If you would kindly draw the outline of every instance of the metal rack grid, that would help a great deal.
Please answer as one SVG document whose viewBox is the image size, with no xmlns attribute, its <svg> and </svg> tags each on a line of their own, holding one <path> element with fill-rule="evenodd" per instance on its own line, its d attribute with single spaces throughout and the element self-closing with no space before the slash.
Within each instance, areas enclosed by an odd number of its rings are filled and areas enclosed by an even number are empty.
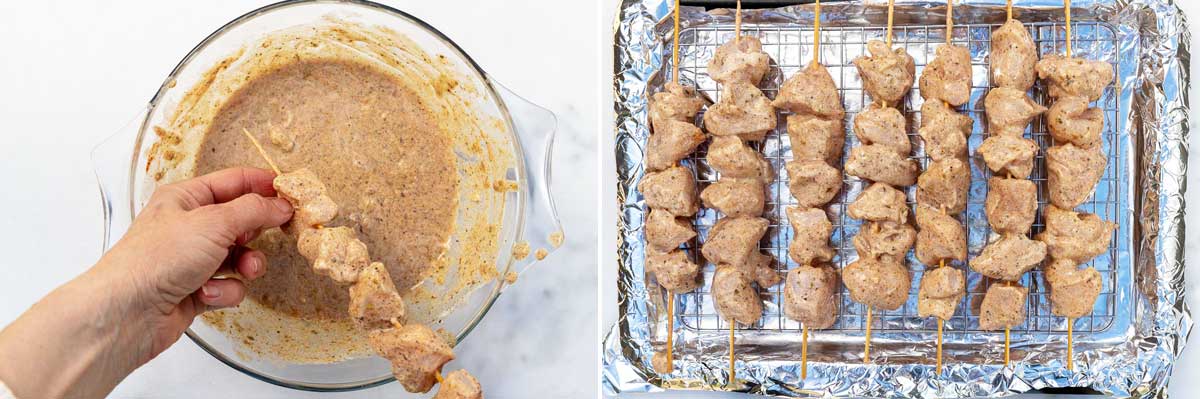
<svg viewBox="0 0 1200 399">
<path fill-rule="evenodd" d="M 983 209 L 990 172 L 974 152 L 987 135 L 982 101 L 991 85 L 986 60 L 992 30 L 1000 25 L 955 25 L 951 42 L 968 47 L 973 57 L 973 79 L 971 101 L 958 109 L 976 122 L 968 140 L 972 178 L 967 210 L 958 216 L 968 231 L 968 262 L 979 254 L 991 235 Z M 867 41 L 884 38 L 885 27 L 873 28 L 822 28 L 821 61 L 834 77 L 847 112 L 847 140 L 844 154 L 859 144 L 852 131 L 850 121 L 869 101 L 851 59 L 865 53 Z M 783 211 L 795 203 L 788 190 L 784 163 L 792 159 L 784 116 L 779 118 L 779 126 L 756 146 L 780 175 L 770 186 L 765 216 L 771 224 L 759 247 L 774 256 L 780 274 L 797 266 L 786 254 L 792 234 Z M 809 25 L 743 25 L 743 32 L 762 39 L 764 51 L 772 56 L 772 69 L 759 88 L 772 99 L 785 78 L 792 76 L 812 59 L 813 30 Z M 1101 145 L 1110 160 L 1092 198 L 1076 210 L 1093 213 L 1108 221 L 1116 220 L 1128 180 L 1116 172 L 1121 162 L 1116 127 L 1118 88 L 1111 84 L 1094 106 L 1104 110 L 1105 123 Z M 707 75 L 706 65 L 717 47 L 733 38 L 733 26 L 717 24 L 680 31 L 680 73 L 683 84 L 691 83 L 699 92 L 716 102 L 720 98 L 719 86 Z M 861 180 L 846 175 L 841 193 L 825 208 L 834 225 L 831 241 L 837 253 L 831 263 L 839 270 L 858 257 L 851 241 L 861 222 L 847 216 L 846 207 L 866 185 Z M 1105 330 L 1112 325 L 1116 306 L 1116 237 L 1106 253 L 1087 263 L 1103 275 L 1102 289 L 1091 315 L 1074 321 L 1077 336 Z M 709 291 L 715 266 L 709 262 L 703 266 L 704 284 L 692 293 L 680 294 L 676 311 L 683 328 L 698 331 L 727 331 L 728 323 L 717 315 Z M 1066 319 L 1051 314 L 1048 295 L 1040 267 L 1023 277 L 1021 284 L 1030 288 L 1026 322 L 1011 331 L 1017 335 L 1034 332 L 1066 334 Z M 911 253 L 906 260 L 913 278 L 908 301 L 899 310 L 874 312 L 873 331 L 936 331 L 936 320 L 916 315 L 916 294 L 924 267 Z M 1098 23 L 1073 23 L 1073 55 L 1117 64 L 1117 38 L 1112 27 Z M 904 47 L 916 62 L 918 77 L 938 46 L 945 43 L 944 25 L 893 27 L 893 45 Z M 945 326 L 950 341 L 954 332 L 978 332 L 978 306 L 990 281 L 956 261 L 952 266 L 968 271 L 967 294 Z M 1047 203 L 1044 150 L 1054 144 L 1043 117 L 1037 118 L 1026 131 L 1040 145 L 1031 179 L 1038 185 L 1038 211 L 1032 234 L 1043 231 L 1042 211 Z M 782 316 L 782 283 L 763 291 L 764 315 L 754 326 L 737 326 L 741 329 L 791 331 L 800 329 L 799 323 Z M 844 285 L 839 292 L 837 320 L 828 332 L 860 335 L 865 328 L 865 306 L 852 302 Z M 1061 23 L 1026 23 L 1042 55 L 1063 53 L 1065 31 Z M 913 157 L 924 167 L 928 161 L 917 133 L 922 100 L 915 86 L 900 107 L 908 121 L 908 133 L 914 144 Z M 695 259 L 718 212 L 704 208 L 693 221 L 699 237 L 684 247 Z M 706 164 L 704 146 L 682 163 L 693 170 L 700 184 L 712 183 L 718 174 Z M 1039 81 L 1032 91 L 1034 100 L 1049 106 L 1043 85 Z M 916 186 L 906 188 L 910 206 L 914 205 Z M 667 55 L 663 70 L 672 68 Z"/>
</svg>

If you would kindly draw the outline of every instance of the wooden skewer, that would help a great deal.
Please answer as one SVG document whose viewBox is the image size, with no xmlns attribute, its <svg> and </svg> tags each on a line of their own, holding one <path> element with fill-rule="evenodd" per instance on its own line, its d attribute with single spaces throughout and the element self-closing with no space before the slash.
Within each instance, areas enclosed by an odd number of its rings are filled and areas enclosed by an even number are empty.
<svg viewBox="0 0 1200 399">
<path fill-rule="evenodd" d="M 674 305 L 675 299 L 673 293 L 668 291 L 669 300 L 668 303 L 668 332 L 666 342 L 667 346 L 666 351 L 667 362 L 672 365 L 672 372 L 673 370 L 673 328 L 675 319 L 674 316 Z"/>
<path fill-rule="evenodd" d="M 267 154 L 264 149 L 260 144 L 246 128 L 241 129 L 245 135 L 252 143 L 259 153 L 264 158 L 276 175 L 282 174 L 280 170 L 272 160 Z"/>
<path fill-rule="evenodd" d="M 1067 339 L 1067 362 L 1066 366 L 1069 372 L 1073 370 L 1073 320 L 1068 317 L 1067 320 L 1067 326 L 1068 330 Z"/>
<path fill-rule="evenodd" d="M 1071 0 L 1064 0 L 1065 4 L 1064 6 L 1066 23 L 1065 27 L 1066 41 L 1066 56 L 1070 58 L 1072 50 L 1071 39 Z"/>
<path fill-rule="evenodd" d="M 894 12 L 894 0 L 888 0 L 888 11 L 887 22 L 886 39 L 885 37 L 887 47 L 890 49 L 892 45 L 893 16 Z"/>
<path fill-rule="evenodd" d="M 736 321 L 730 321 L 729 330 L 729 371 L 730 377 L 729 382 L 731 386 L 736 379 L 735 360 L 735 353 L 734 349 L 735 339 L 735 334 Z"/>
<path fill-rule="evenodd" d="M 1006 326 L 1005 329 L 1005 336 L 1004 359 L 1004 363 L 1005 367 L 1009 366 L 1010 362 L 1010 327 Z"/>
<path fill-rule="evenodd" d="M 952 20 L 953 12 L 953 0 L 947 0 L 946 21 L 945 23 L 946 27 L 946 35 L 945 42 L 947 45 L 951 44 L 952 38 L 953 24 Z"/>
<path fill-rule="evenodd" d="M 802 362 L 801 379 L 806 379 L 807 373 L 807 365 L 808 343 L 808 329 L 805 324 L 802 328 L 802 356 L 801 360 Z"/>
<path fill-rule="evenodd" d="M 816 0 L 814 11 L 814 33 L 813 56 L 813 63 L 819 63 L 820 57 L 820 19 L 821 13 L 820 0 Z"/>
<path fill-rule="evenodd" d="M 740 44 L 741 28 L 741 0 L 736 0 L 735 23 L 735 44 Z"/>
<path fill-rule="evenodd" d="M 673 83 L 679 84 L 679 59 L 678 55 L 679 49 L 679 40 L 680 18 L 679 8 L 680 6 L 679 0 L 675 0 L 674 17 L 673 45 L 672 52 L 673 76 Z"/>
<path fill-rule="evenodd" d="M 870 363 L 870 344 L 872 324 L 872 307 L 868 305 L 866 316 L 865 341 L 864 348 L 864 356 L 863 363 L 866 364 Z"/>
<path fill-rule="evenodd" d="M 1012 0 L 1007 0 L 1006 3 L 1006 9 L 1007 17 L 1006 21 L 1010 21 L 1013 20 L 1012 11 L 1013 7 L 1012 6 Z"/>
</svg>

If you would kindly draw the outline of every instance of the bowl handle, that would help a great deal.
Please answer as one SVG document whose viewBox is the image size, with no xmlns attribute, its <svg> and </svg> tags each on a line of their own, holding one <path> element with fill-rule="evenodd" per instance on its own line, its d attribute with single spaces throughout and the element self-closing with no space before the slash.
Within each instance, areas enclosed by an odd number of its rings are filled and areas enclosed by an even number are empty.
<svg viewBox="0 0 1200 399">
<path fill-rule="evenodd" d="M 488 80 L 496 89 L 513 120 L 517 140 L 523 153 L 523 163 L 526 169 L 525 184 L 520 186 L 518 192 L 524 199 L 527 206 L 525 212 L 525 225 L 521 239 L 528 243 L 530 250 L 529 256 L 516 262 L 516 271 L 521 274 L 531 265 L 539 260 L 539 250 L 545 250 L 540 254 L 543 258 L 556 250 L 563 243 L 564 235 L 552 195 L 551 186 L 553 144 L 557 126 L 557 119 L 554 113 L 521 97 L 489 76 Z"/>
<path fill-rule="evenodd" d="M 132 169 L 134 161 L 134 146 L 141 124 L 149 110 L 147 106 L 115 133 L 94 147 L 91 154 L 92 164 L 99 186 L 104 219 L 104 231 L 102 251 L 107 251 L 127 230 L 132 220 Z"/>
</svg>

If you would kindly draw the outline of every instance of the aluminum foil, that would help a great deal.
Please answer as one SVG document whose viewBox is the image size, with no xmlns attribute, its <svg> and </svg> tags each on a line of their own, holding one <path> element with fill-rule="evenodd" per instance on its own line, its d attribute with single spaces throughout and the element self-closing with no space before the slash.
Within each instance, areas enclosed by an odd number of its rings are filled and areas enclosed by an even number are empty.
<svg viewBox="0 0 1200 399">
<path fill-rule="evenodd" d="M 736 381 L 729 382 L 727 333 L 702 292 L 677 297 L 674 372 L 661 375 L 650 366 L 654 353 L 663 349 L 666 335 L 665 293 L 644 274 L 644 242 L 641 228 L 646 209 L 635 186 L 642 176 L 642 150 L 648 135 L 647 100 L 663 83 L 670 66 L 673 0 L 624 0 L 618 11 L 615 33 L 616 160 L 618 183 L 618 321 L 604 341 L 603 383 L 607 392 L 645 392 L 664 388 L 726 390 L 786 396 L 923 397 L 998 396 L 1051 387 L 1083 387 L 1113 396 L 1162 397 L 1173 365 L 1193 324 L 1183 298 L 1183 218 L 1187 139 L 1189 38 L 1184 16 L 1171 1 L 1074 1 L 1075 54 L 1114 63 L 1119 78 L 1099 104 L 1106 116 L 1105 150 L 1110 164 L 1089 211 L 1119 224 L 1111 251 L 1091 264 L 1104 274 L 1105 285 L 1094 316 L 1076 322 L 1074 372 L 1065 368 L 1065 320 L 1049 315 L 1047 303 L 1033 294 L 1027 323 L 1014 331 L 1011 367 L 1001 365 L 1003 334 L 978 330 L 970 296 L 947 324 L 944 373 L 934 373 L 932 322 L 906 313 L 914 299 L 898 312 L 878 314 L 872 336 L 872 364 L 862 365 L 862 309 L 843 298 L 838 323 L 832 329 L 811 332 L 808 377 L 800 380 L 798 324 L 778 316 L 779 288 L 764 292 L 766 315 L 757 325 L 737 329 Z M 805 28 L 814 17 L 810 5 L 743 11 L 744 31 L 785 45 L 768 50 L 776 64 L 764 85 L 765 92 L 808 62 Z M 886 20 L 885 2 L 824 4 L 822 13 L 822 63 L 843 64 L 861 53 L 861 40 L 881 33 Z M 681 79 L 711 96 L 716 86 L 701 72 L 712 42 L 731 37 L 732 11 L 682 8 Z M 897 45 L 905 45 L 920 63 L 943 22 L 944 2 L 896 0 L 895 12 Z M 955 3 L 956 40 L 969 47 L 978 60 L 983 58 L 990 24 L 1004 22 L 1004 1 L 963 1 Z M 1034 28 L 1042 53 L 1061 52 L 1062 9 L 1059 1 L 1017 0 L 1013 15 Z M 784 262 L 788 235 L 785 219 L 768 215 L 775 225 L 763 247 Z M 855 256 L 848 242 L 857 227 L 844 221 L 833 236 L 841 259 Z M 850 113 L 866 100 L 840 77 L 835 77 Z M 780 168 L 788 147 L 768 140 L 760 149 Z M 971 200 L 977 209 L 986 189 L 975 190 L 985 177 L 974 164 Z M 983 134 L 980 109 L 967 109 L 977 123 L 970 144 L 973 151 Z M 1023 281 L 1034 293 L 1045 289 L 1037 271 Z M 969 231 L 986 230 L 986 222 L 972 224 L 970 207 L 964 218 Z M 775 206 L 787 202 L 787 187 L 773 189 Z M 971 252 L 977 253 L 988 235 L 970 236 Z M 850 182 L 839 200 L 852 199 L 860 187 Z M 696 218 L 702 241 L 711 213 Z M 697 161 L 691 165 L 701 180 L 712 175 Z M 986 74 L 986 65 L 976 65 L 976 75 Z M 971 104 L 987 89 L 984 81 Z"/>
</svg>

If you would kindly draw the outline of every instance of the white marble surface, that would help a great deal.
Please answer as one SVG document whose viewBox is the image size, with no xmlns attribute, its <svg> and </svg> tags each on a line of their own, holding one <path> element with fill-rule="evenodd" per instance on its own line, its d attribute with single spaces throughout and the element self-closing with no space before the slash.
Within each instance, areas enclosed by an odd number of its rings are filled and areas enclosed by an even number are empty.
<svg viewBox="0 0 1200 399">
<path fill-rule="evenodd" d="M 90 148 L 130 120 L 157 89 L 166 73 L 201 39 L 227 21 L 268 2 L 223 0 L 199 2 L 0 2 L 0 48 L 5 49 L 0 63 L 0 178 L 4 183 L 0 206 L 0 250 L 7 255 L 0 265 L 0 326 L 6 325 L 42 295 L 91 265 L 100 254 L 102 223 L 100 203 L 89 159 Z M 515 91 L 559 114 L 560 129 L 555 154 L 555 190 L 567 237 L 566 245 L 545 262 L 532 268 L 500 298 L 488 316 L 458 349 L 459 359 L 450 368 L 466 367 L 480 379 L 489 398 L 522 398 L 536 392 L 545 397 L 591 397 L 596 395 L 595 239 L 596 211 L 596 107 L 600 89 L 595 84 L 599 62 L 594 30 L 562 12 L 595 14 L 594 2 L 514 1 L 385 1 L 424 19 L 458 42 L 482 67 Z M 407 397 L 398 383 L 353 393 L 321 395 L 278 388 L 243 375 L 219 363 L 185 338 L 123 382 L 111 396 L 121 398 Z"/>
<path fill-rule="evenodd" d="M 616 280 L 615 259 L 615 224 L 616 220 L 614 157 L 610 154 L 601 154 L 601 172 L 602 178 L 601 197 L 606 200 L 600 220 L 601 236 L 600 248 L 602 317 L 601 326 L 605 334 L 617 319 L 615 284 Z M 1186 289 L 1189 294 L 1187 301 L 1192 311 L 1194 320 L 1200 309 L 1200 254 L 1200 212 L 1193 211 L 1186 217 L 1186 251 L 1187 255 Z M 1195 397 L 1200 388 L 1200 345 L 1192 341 L 1175 367 L 1169 388 L 1171 396 L 1181 398 Z M 612 52 L 608 50 L 612 45 L 611 31 L 618 1 L 605 1 L 602 6 L 601 20 L 604 55 L 603 84 L 611 85 Z M 601 117 L 603 125 L 601 139 L 602 148 L 610 153 L 613 146 L 613 116 L 611 91 L 605 91 Z M 659 394 L 629 394 L 619 396 L 623 398 L 707 398 L 752 397 L 747 395 L 711 392 L 672 392 Z M 1200 192 L 1194 188 L 1200 187 L 1200 173 L 1197 169 L 1198 160 L 1193 160 L 1189 168 L 1188 183 L 1193 188 L 1187 195 L 1187 201 L 1193 209 L 1200 201 Z M 1200 15 L 1200 2 L 1188 0 L 1176 0 L 1187 16 Z M 1192 131 L 1192 144 L 1200 140 L 1200 131 L 1196 130 L 1200 123 L 1200 115 L 1195 110 L 1191 113 Z M 1192 19 L 1191 32 L 1195 48 L 1198 29 L 1196 20 Z M 1030 394 L 1022 396 L 1037 397 L 1074 397 L 1070 395 L 1046 395 Z M 1195 99 L 1199 82 L 1194 82 L 1190 97 Z M 1193 59 L 1192 76 L 1196 76 L 1197 68 Z"/>
</svg>

